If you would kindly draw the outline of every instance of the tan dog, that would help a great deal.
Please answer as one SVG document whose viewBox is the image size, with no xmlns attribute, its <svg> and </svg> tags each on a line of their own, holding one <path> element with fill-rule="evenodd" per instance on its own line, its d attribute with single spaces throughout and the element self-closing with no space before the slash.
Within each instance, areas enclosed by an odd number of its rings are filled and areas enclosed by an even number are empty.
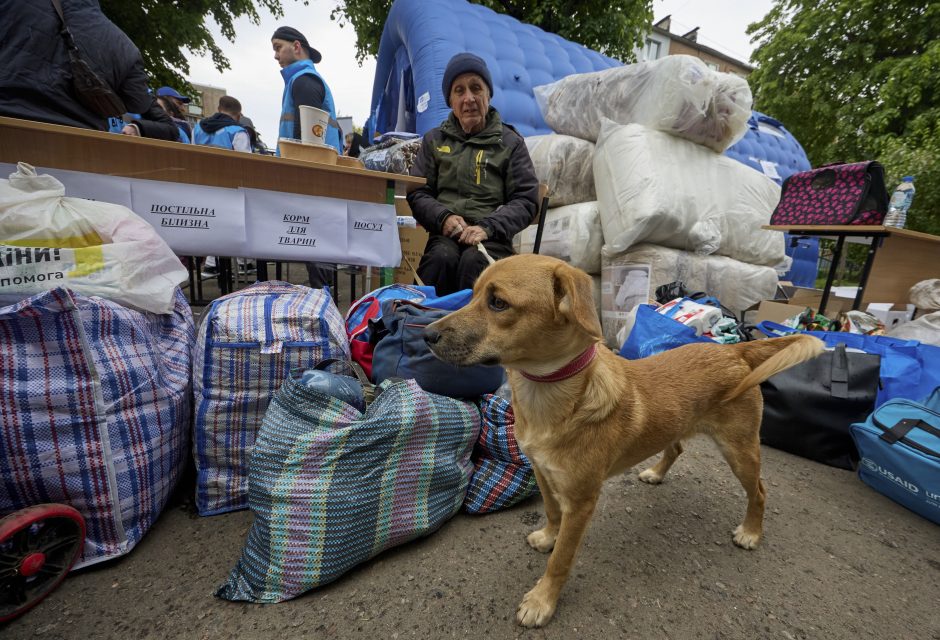
<svg viewBox="0 0 940 640">
<path fill-rule="evenodd" d="M 761 538 L 765 490 L 760 478 L 759 430 L 762 413 L 762 396 L 756 385 L 774 374 L 819 354 L 825 349 L 821 340 L 803 335 L 729 345 L 693 344 L 637 361 L 628 361 L 599 344 L 602 333 L 592 297 L 591 279 L 587 274 L 555 258 L 522 254 L 497 262 L 481 274 L 469 305 L 428 326 L 424 337 L 439 358 L 458 365 L 501 364 L 508 368 L 513 397 L 516 437 L 532 464 L 545 506 L 547 524 L 527 537 L 528 544 L 542 552 L 552 551 L 545 573 L 519 604 L 517 620 L 527 627 L 543 625 L 550 620 L 605 481 L 663 450 L 662 460 L 639 475 L 644 482 L 658 484 L 682 451 L 681 440 L 705 433 L 715 441 L 748 495 L 745 520 L 732 532 L 735 545 L 751 550 Z"/>
</svg>

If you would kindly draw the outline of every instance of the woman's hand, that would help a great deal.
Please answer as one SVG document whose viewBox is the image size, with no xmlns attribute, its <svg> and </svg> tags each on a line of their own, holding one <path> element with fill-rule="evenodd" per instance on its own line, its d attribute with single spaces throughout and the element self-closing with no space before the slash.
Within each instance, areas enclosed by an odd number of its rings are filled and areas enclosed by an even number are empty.
<svg viewBox="0 0 940 640">
<path fill-rule="evenodd" d="M 442 229 L 442 234 L 455 240 L 459 239 L 461 235 L 468 226 L 465 220 L 460 215 L 450 215 L 445 220 Z"/>
<path fill-rule="evenodd" d="M 459 243 L 470 245 L 476 245 L 488 238 L 488 234 L 482 227 L 474 225 L 464 228 L 458 240 Z"/>
<path fill-rule="evenodd" d="M 136 136 L 139 137 L 140 133 L 137 126 L 133 124 L 126 124 L 122 129 L 121 133 L 124 135 Z"/>
</svg>

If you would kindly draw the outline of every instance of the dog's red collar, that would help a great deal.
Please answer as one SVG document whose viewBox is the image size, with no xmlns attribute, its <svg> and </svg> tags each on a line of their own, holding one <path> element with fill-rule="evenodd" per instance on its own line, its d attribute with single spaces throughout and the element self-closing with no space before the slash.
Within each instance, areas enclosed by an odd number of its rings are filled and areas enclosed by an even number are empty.
<svg viewBox="0 0 940 640">
<path fill-rule="evenodd" d="M 597 345 L 595 343 L 566 365 L 552 373 L 542 376 L 532 375 L 520 370 L 521 375 L 529 380 L 539 382 L 554 382 L 564 380 L 572 377 L 580 372 L 584 369 L 592 362 L 596 355 L 597 351 Z"/>
</svg>

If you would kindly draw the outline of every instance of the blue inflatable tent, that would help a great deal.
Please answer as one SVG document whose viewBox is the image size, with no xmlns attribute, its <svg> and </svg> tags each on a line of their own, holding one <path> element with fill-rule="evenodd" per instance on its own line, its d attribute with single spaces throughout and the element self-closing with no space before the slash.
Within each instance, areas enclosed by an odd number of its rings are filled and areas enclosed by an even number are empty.
<svg viewBox="0 0 940 640">
<path fill-rule="evenodd" d="M 498 109 L 504 121 L 510 123 L 524 136 L 550 132 L 534 100 L 533 87 L 552 82 L 571 74 L 595 71 L 623 64 L 616 60 L 487 8 L 461 0 L 396 0 L 390 10 L 381 39 L 366 140 L 390 131 L 406 131 L 421 134 L 439 125 L 449 113 L 441 88 L 446 63 L 457 53 L 469 51 L 483 58 L 491 72 L 494 86 L 492 105 Z"/>
<path fill-rule="evenodd" d="M 763 173 L 780 184 L 790 175 L 811 169 L 811 165 L 802 147 L 780 122 L 755 110 L 748 122 L 748 128 L 743 138 L 727 150 L 725 154 Z M 815 237 L 796 237 L 788 235 L 785 247 L 786 254 L 793 259 L 792 268 L 781 278 L 801 287 L 814 287 L 818 271 L 819 239 Z"/>
</svg>

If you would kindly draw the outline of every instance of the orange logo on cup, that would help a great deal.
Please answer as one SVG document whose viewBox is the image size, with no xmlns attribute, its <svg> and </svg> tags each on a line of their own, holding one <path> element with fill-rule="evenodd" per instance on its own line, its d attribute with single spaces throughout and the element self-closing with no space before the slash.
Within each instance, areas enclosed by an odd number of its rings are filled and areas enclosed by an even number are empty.
<svg viewBox="0 0 940 640">
<path fill-rule="evenodd" d="M 325 132 L 322 125 L 318 123 L 312 126 L 312 132 L 315 137 L 322 138 Z"/>
</svg>

